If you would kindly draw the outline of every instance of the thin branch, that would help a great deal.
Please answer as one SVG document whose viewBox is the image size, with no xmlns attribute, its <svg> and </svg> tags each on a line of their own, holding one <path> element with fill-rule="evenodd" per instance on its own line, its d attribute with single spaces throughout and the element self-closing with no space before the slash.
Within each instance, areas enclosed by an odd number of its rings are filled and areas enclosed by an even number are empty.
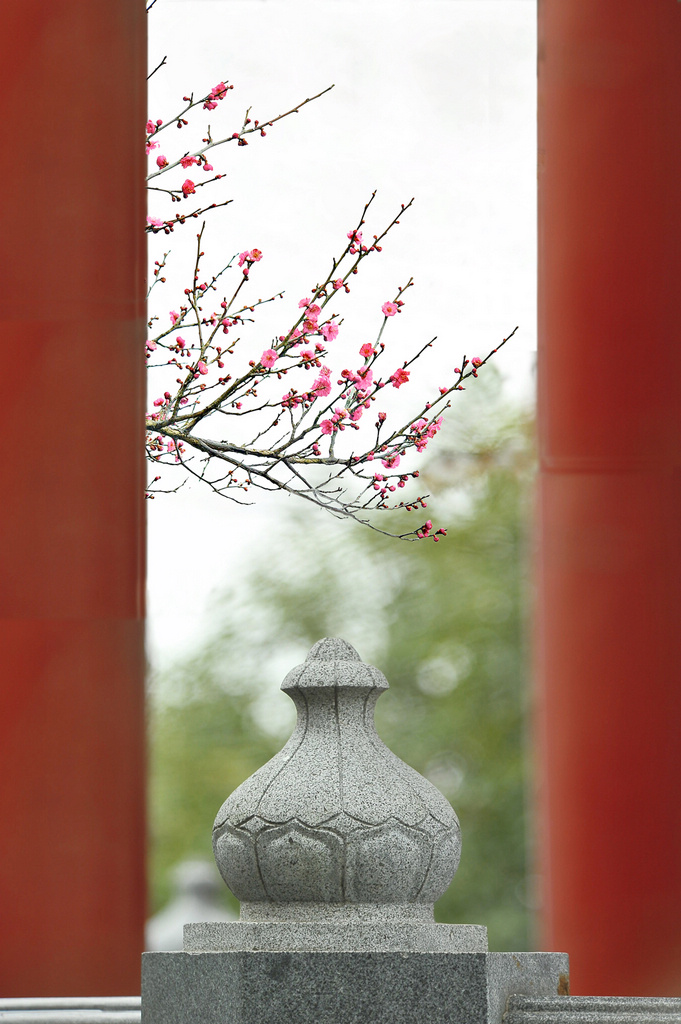
<svg viewBox="0 0 681 1024">
<path fill-rule="evenodd" d="M 167 58 L 167 54 L 156 67 L 151 71 L 149 75 L 146 76 L 148 81 L 160 68 L 166 64 Z M 157 0 L 153 0 L 153 2 L 147 10 L 147 13 L 150 8 Z"/>
</svg>

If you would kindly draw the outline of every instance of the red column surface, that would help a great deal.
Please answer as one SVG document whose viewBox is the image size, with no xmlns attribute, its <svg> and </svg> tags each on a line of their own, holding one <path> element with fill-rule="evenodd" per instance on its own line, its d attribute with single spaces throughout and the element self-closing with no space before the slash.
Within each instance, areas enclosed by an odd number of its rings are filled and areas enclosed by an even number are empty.
<svg viewBox="0 0 681 1024">
<path fill-rule="evenodd" d="M 144 910 L 143 526 L 144 156 L 146 29 L 144 5 L 140 0 L 4 0 L 2 24 L 3 169 L 1 298 L 4 425 L 0 514 L 0 765 L 1 769 L 0 992 L 1 996 L 106 995 L 138 993 Z"/>
<path fill-rule="evenodd" d="M 573 993 L 681 995 L 681 400 L 681 3 L 671 0 L 539 0 L 539 218 L 540 222 L 539 387 L 540 460 L 537 647 L 540 814 L 539 863 L 543 884 L 543 948 L 566 950 L 571 956 Z"/>
</svg>

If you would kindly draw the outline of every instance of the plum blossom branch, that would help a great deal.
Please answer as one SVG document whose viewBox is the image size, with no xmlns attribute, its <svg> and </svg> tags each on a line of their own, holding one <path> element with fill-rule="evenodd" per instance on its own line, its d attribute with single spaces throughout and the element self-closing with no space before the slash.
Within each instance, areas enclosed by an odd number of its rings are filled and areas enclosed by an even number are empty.
<svg viewBox="0 0 681 1024">
<path fill-rule="evenodd" d="M 439 430 L 452 398 L 516 332 L 517 327 L 484 357 L 465 357 L 447 374 L 438 394 L 391 429 L 386 412 L 375 408 L 386 388 L 398 390 L 410 383 L 411 367 L 437 341 L 434 337 L 396 367 L 386 340 L 394 317 L 402 313 L 413 278 L 397 288 L 391 298 L 376 302 L 373 341 L 349 342 L 354 357 L 342 356 L 337 338 L 346 333 L 341 309 L 364 262 L 382 252 L 383 242 L 415 200 L 403 205 L 382 230 L 365 239 L 366 221 L 375 198 L 373 192 L 321 278 L 298 303 L 283 332 L 247 350 L 241 334 L 252 324 L 261 305 L 283 301 L 283 291 L 264 299 L 251 299 L 252 279 L 264 255 L 258 247 L 234 253 L 215 274 L 203 271 L 205 220 L 198 231 L 191 278 L 162 327 L 157 316 L 150 317 L 146 349 L 147 365 L 160 379 L 146 421 L 148 458 L 153 467 L 175 468 L 209 486 L 214 492 L 244 504 L 249 490 L 282 490 L 324 509 L 336 517 L 356 520 L 383 534 L 410 540 L 430 538 L 436 541 L 447 533 L 427 520 L 412 529 L 392 532 L 376 525 L 372 513 L 393 510 L 420 511 L 426 509 L 428 495 L 401 496 L 419 478 L 419 469 L 406 468 L 402 460 L 421 454 Z M 163 153 L 152 156 L 156 166 L 148 181 L 181 168 L 181 174 L 215 171 L 205 154 L 227 142 L 248 145 L 247 135 L 266 130 L 328 92 L 331 86 L 265 122 L 251 121 L 249 107 L 239 130 L 215 141 L 208 126 L 201 148 L 170 158 Z M 222 80 L 200 99 L 185 95 L 183 109 L 167 122 L 148 120 L 146 146 L 150 157 L 159 147 L 158 135 L 172 124 L 182 130 L 196 106 L 213 112 L 233 87 Z M 179 204 L 225 175 L 217 173 L 199 182 L 190 176 L 166 187 L 148 184 L 150 189 Z M 229 199 L 169 217 L 147 217 L 147 233 L 169 235 L 175 226 L 231 203 Z M 166 281 L 167 251 L 155 261 L 150 291 Z M 158 492 L 159 474 L 150 483 L 149 497 Z"/>
</svg>

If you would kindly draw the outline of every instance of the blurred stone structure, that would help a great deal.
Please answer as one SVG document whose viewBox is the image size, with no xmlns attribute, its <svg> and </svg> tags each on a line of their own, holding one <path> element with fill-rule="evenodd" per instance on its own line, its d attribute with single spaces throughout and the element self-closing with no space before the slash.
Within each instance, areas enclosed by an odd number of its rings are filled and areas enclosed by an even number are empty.
<svg viewBox="0 0 681 1024">
<path fill-rule="evenodd" d="M 176 865 L 172 874 L 174 893 L 170 902 L 147 921 L 145 932 L 145 948 L 150 951 L 182 950 L 183 946 L 183 928 L 187 922 L 226 922 L 236 919 L 225 908 L 221 900 L 221 882 L 214 865 L 207 861 L 199 859 L 184 860 Z"/>
</svg>

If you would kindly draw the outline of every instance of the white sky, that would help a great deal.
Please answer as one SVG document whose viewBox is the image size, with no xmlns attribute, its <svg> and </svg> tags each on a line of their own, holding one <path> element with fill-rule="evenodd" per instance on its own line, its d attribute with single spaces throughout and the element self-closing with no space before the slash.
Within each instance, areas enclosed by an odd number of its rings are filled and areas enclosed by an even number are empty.
<svg viewBox="0 0 681 1024">
<path fill-rule="evenodd" d="M 400 362 L 409 351 L 437 334 L 439 346 L 422 372 L 423 387 L 437 385 L 462 354 L 484 355 L 519 323 L 518 336 L 497 358 L 511 394 L 530 397 L 536 336 L 536 115 L 536 3 L 532 0 L 159 0 L 149 14 L 151 69 L 167 54 L 168 62 L 150 81 L 149 114 L 167 120 L 181 109 L 181 97 L 191 91 L 203 95 L 221 79 L 236 86 L 216 111 L 194 116 L 189 129 L 165 131 L 161 151 L 176 158 L 191 147 L 192 123 L 201 135 L 209 119 L 217 138 L 239 129 L 246 107 L 263 122 L 334 83 L 334 90 L 239 150 L 231 144 L 213 151 L 211 162 L 227 179 L 198 193 L 206 201 L 234 198 L 233 204 L 209 218 L 203 248 L 217 270 L 237 251 L 258 247 L 265 255 L 250 275 L 255 297 L 286 289 L 286 299 L 261 317 L 252 335 L 255 357 L 292 321 L 291 311 L 326 269 L 374 188 L 378 190 L 374 218 L 363 230 L 377 234 L 403 202 L 415 195 L 416 204 L 386 240 L 383 252 L 356 281 L 344 307 L 344 332 L 362 343 L 376 310 L 412 275 L 416 283 L 401 315 L 388 325 Z M 249 508 L 238 508 L 195 485 L 148 502 L 148 649 L 152 665 L 162 665 L 202 640 L 212 592 L 240 572 L 276 522 L 278 546 L 286 545 L 286 500 L 277 494 Z M 151 260 L 170 247 L 168 283 L 151 310 L 163 317 L 179 307 L 196 229 L 151 239 Z M 345 529 L 327 516 L 330 531 Z M 152 197 L 150 213 L 164 212 Z"/>
</svg>

